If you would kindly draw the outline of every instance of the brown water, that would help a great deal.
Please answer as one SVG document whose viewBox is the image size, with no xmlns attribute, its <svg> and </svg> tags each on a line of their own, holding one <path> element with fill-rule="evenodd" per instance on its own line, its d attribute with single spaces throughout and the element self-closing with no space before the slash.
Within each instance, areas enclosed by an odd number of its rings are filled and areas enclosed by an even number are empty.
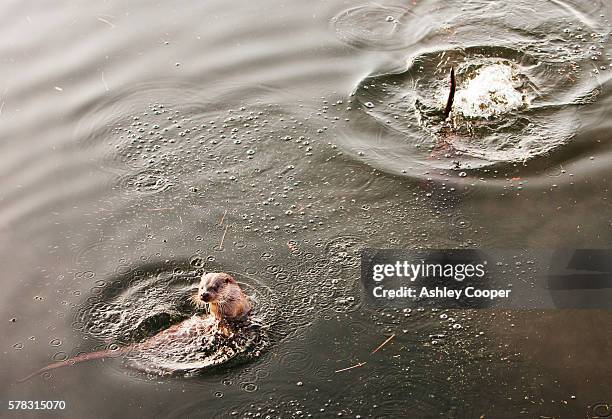
<svg viewBox="0 0 612 419">
<path fill-rule="evenodd" d="M 358 254 L 362 247 L 499 248 L 605 247 L 611 246 L 611 78 L 610 4 L 603 1 L 480 1 L 376 2 L 321 1 L 271 2 L 95 2 L 2 2 L 0 92 L 0 261 L 3 269 L 2 316 L 1 408 L 7 417 L 169 417 L 295 417 L 354 416 L 430 418 L 609 417 L 612 400 L 610 311 L 426 311 L 380 310 L 362 303 Z M 180 366 L 159 353 L 154 363 L 175 368 L 174 376 L 158 376 L 154 364 L 144 373 L 117 359 L 56 370 L 21 385 L 14 381 L 45 365 L 84 352 L 136 342 L 194 313 L 187 296 L 202 269 L 232 272 L 257 302 L 258 314 L 266 327 L 265 345 L 212 368 L 199 368 L 197 352 L 181 358 Z M 455 133 L 451 142 L 437 128 L 437 90 L 446 85 L 449 66 L 456 66 L 466 78 L 478 66 L 501 60 L 524 78 L 529 107 Z M 8 412 L 7 400 L 66 400 L 64 412 Z M 374 355 L 370 352 L 394 333 L 395 337 Z M 421 120 L 415 120 L 414 102 L 418 99 Z"/>
</svg>

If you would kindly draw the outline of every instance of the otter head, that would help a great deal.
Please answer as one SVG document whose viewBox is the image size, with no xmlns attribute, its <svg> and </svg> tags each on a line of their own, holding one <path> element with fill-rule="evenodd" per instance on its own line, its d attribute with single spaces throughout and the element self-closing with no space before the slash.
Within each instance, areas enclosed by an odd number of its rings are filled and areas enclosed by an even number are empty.
<svg viewBox="0 0 612 419">
<path fill-rule="evenodd" d="M 197 299 L 202 302 L 208 303 L 212 314 L 219 320 L 224 318 L 229 319 L 239 318 L 244 316 L 249 312 L 251 307 L 247 297 L 242 291 L 234 278 L 230 275 L 226 273 L 205 273 L 202 277 L 198 288 Z"/>
<path fill-rule="evenodd" d="M 205 273 L 202 277 L 198 289 L 198 296 L 201 301 L 208 303 L 215 303 L 218 301 L 223 299 L 223 295 L 226 290 L 226 285 L 231 284 L 238 285 L 233 277 L 226 273 Z"/>
</svg>

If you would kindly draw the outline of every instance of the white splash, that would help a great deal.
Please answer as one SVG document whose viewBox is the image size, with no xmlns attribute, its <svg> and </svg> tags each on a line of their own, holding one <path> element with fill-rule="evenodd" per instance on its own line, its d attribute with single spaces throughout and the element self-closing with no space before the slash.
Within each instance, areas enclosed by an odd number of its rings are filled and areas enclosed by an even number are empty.
<svg viewBox="0 0 612 419">
<path fill-rule="evenodd" d="M 514 76 L 512 67 L 504 64 L 492 64 L 479 69 L 473 78 L 464 82 L 462 86 L 457 88 L 454 104 L 454 113 L 469 118 L 488 118 L 515 110 L 527 105 L 527 99 L 523 93 L 518 90 L 520 83 Z"/>
</svg>

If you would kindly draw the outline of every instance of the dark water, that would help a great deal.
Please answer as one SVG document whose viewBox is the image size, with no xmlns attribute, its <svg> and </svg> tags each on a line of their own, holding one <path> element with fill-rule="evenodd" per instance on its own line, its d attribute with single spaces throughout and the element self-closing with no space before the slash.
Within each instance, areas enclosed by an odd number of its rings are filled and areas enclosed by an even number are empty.
<svg viewBox="0 0 612 419">
<path fill-rule="evenodd" d="M 2 269 L 2 414 L 7 416 L 98 417 L 273 417 L 338 416 L 436 418 L 609 417 L 612 400 L 610 314 L 606 311 L 437 311 L 379 310 L 363 303 L 359 281 L 359 251 L 364 247 L 496 248 L 609 247 L 611 243 L 610 164 L 612 160 L 610 5 L 603 1 L 499 1 L 349 2 L 181 2 L 27 3 L 12 1 L 2 3 L 0 90 L 0 258 Z M 257 303 L 257 314 L 266 327 L 265 342 L 213 368 L 202 368 L 196 352 L 182 359 L 173 376 L 144 373 L 116 359 L 59 369 L 22 384 L 14 382 L 43 365 L 84 352 L 130 344 L 195 313 L 187 299 L 200 271 L 217 270 L 233 273 Z M 473 120 L 456 112 L 454 128 L 439 130 L 440 105 L 451 65 L 457 68 L 460 88 L 490 64 L 509 68 L 522 104 L 493 118 Z M 66 400 L 66 411 L 8 414 L 6 400 Z M 371 351 L 394 334 L 394 338 L 375 354 Z M 170 363 L 161 355 L 154 362 Z"/>
</svg>

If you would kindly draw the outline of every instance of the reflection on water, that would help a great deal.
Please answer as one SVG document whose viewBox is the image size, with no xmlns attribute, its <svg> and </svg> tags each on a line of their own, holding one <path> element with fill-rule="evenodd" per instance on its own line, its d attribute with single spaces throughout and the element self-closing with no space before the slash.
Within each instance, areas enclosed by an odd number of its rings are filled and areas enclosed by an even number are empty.
<svg viewBox="0 0 612 419">
<path fill-rule="evenodd" d="M 0 256 L 5 278 L 1 295 L 4 393 L 9 400 L 66 399 L 70 417 L 86 417 L 94 410 L 107 417 L 346 416 L 409 417 L 582 417 L 612 393 L 600 362 L 610 356 L 610 341 L 601 332 L 609 323 L 609 313 L 524 313 L 484 311 L 380 310 L 365 304 L 359 281 L 359 251 L 366 247 L 424 248 L 609 246 L 610 96 L 609 6 L 606 2 L 556 1 L 461 1 L 354 3 L 321 1 L 296 3 L 202 2 L 174 5 L 110 1 L 86 7 L 68 2 L 52 7 L 8 2 L 1 6 L 4 16 L 0 94 Z M 266 328 L 240 344 L 215 368 L 201 368 L 211 354 L 186 344 L 176 353 L 171 346 L 140 359 L 138 366 L 154 373 L 164 369 L 181 370 L 174 378 L 146 377 L 118 360 L 87 363 L 55 371 L 17 387 L 13 381 L 46 364 L 86 352 L 138 342 L 196 313 L 187 296 L 202 270 L 228 271 L 239 279 Z M 456 107 L 446 121 L 443 114 L 451 66 L 457 73 Z M 393 334 L 394 338 L 375 354 L 371 351 Z"/>
</svg>

